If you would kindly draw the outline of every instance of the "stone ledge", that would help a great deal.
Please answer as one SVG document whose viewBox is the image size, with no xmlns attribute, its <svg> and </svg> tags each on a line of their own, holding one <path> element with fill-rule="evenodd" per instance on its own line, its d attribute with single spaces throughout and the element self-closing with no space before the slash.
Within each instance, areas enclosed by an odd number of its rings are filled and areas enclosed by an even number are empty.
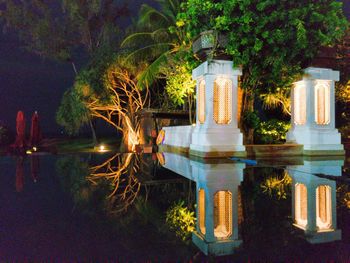
<svg viewBox="0 0 350 263">
<path fill-rule="evenodd" d="M 304 150 L 303 153 L 306 156 L 344 156 L 345 154 L 345 150 Z"/>
<path fill-rule="evenodd" d="M 269 145 L 245 145 L 248 157 L 272 157 L 291 156 L 302 156 L 303 154 L 303 145 L 293 144 L 273 144 Z"/>
</svg>

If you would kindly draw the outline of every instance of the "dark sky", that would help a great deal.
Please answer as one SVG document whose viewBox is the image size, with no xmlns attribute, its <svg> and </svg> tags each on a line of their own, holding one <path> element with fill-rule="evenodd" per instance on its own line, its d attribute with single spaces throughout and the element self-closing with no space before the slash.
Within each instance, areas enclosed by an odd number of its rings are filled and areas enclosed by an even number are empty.
<svg viewBox="0 0 350 263">
<path fill-rule="evenodd" d="M 15 123 L 16 115 L 18 110 L 23 110 L 27 119 L 27 125 L 30 125 L 29 120 L 34 110 L 38 110 L 40 116 L 42 129 L 45 134 L 58 134 L 62 129 L 55 123 L 55 113 L 60 103 L 63 92 L 72 85 L 74 74 L 70 64 L 61 64 L 46 60 L 45 61 L 38 57 L 22 50 L 19 42 L 16 37 L 8 34 L 5 35 L 0 33 L 0 120 L 13 129 L 15 129 Z M 142 0 L 135 0 L 131 7 L 131 11 L 135 14 Z M 346 6 L 345 11 L 348 17 L 350 17 L 350 0 L 342 0 Z"/>
<path fill-rule="evenodd" d="M 55 123 L 55 115 L 63 94 L 72 85 L 74 78 L 74 73 L 71 64 L 67 63 L 60 63 L 50 60 L 45 60 L 24 50 L 21 44 L 14 34 L 3 34 L 0 27 L 0 121 L 14 130 L 16 125 L 15 121 L 18 109 L 24 111 L 27 122 L 27 130 L 29 130 L 30 121 L 32 114 L 36 109 L 39 113 L 41 126 L 43 133 L 53 135 L 60 134 L 63 129 Z M 146 1 L 138 0 L 128 0 L 130 13 L 129 22 L 123 19 L 122 24 L 130 23 L 130 19 L 136 18 L 140 5 L 145 2 L 153 2 L 150 0 Z"/>
</svg>

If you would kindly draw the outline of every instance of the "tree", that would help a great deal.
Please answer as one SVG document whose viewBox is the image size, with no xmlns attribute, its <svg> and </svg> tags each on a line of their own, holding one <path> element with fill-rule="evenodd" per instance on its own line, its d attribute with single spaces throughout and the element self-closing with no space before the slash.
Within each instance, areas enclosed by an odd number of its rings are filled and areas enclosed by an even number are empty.
<svg viewBox="0 0 350 263">
<path fill-rule="evenodd" d="M 144 67 L 142 63 L 136 68 L 130 65 L 123 63 L 122 58 L 118 57 L 109 58 L 110 62 L 104 60 L 100 63 L 93 63 L 95 67 L 91 67 L 80 72 L 76 79 L 74 84 L 70 91 L 67 91 L 57 114 L 57 121 L 66 128 L 69 133 L 74 133 L 78 132 L 81 126 L 89 121 L 89 117 L 99 118 L 108 123 L 123 134 L 123 150 L 130 152 L 135 151 L 135 147 L 140 143 L 140 117 L 139 112 L 148 104 L 149 98 L 148 89 L 141 90 L 138 84 L 136 77 Z M 72 111 L 69 115 L 66 113 Z"/>
<path fill-rule="evenodd" d="M 176 18 L 177 14 L 180 10 L 180 0 L 157 0 L 160 6 L 160 10 L 145 4 L 141 6 L 138 20 L 132 33 L 123 40 L 121 45 L 129 50 L 126 60 L 130 60 L 134 63 L 138 63 L 143 60 L 149 64 L 145 69 L 138 77 L 138 82 L 141 87 L 148 87 L 158 79 L 166 80 L 166 85 L 165 89 L 174 105 L 179 106 L 184 105 L 187 98 L 190 106 L 192 102 L 190 94 L 193 94 L 195 83 L 190 80 L 194 61 L 189 59 L 191 47 L 191 41 L 183 30 L 176 27 Z"/>
<path fill-rule="evenodd" d="M 178 25 L 182 25 L 193 38 L 202 31 L 212 29 L 228 36 L 228 42 L 225 48 L 226 53 L 232 56 L 235 65 L 243 67 L 242 86 L 244 90 L 242 112 L 253 111 L 255 94 L 264 93 L 275 93 L 278 88 L 283 89 L 289 86 L 296 75 L 302 73 L 302 69 L 309 65 L 321 46 L 329 46 L 341 39 L 348 25 L 341 8 L 342 4 L 336 1 L 330 0 L 319 1 L 313 0 L 304 1 L 270 0 L 255 1 L 251 0 L 224 0 L 219 2 L 208 0 L 187 0 L 182 7 L 182 11 L 178 16 Z M 245 131 L 249 139 L 252 139 L 252 131 Z"/>
<path fill-rule="evenodd" d="M 115 50 L 118 42 L 121 36 L 118 24 L 120 17 L 126 15 L 128 12 L 126 4 L 122 4 L 118 1 L 110 0 L 62 0 L 56 1 L 34 0 L 0 0 L 0 5 L 4 5 L 4 11 L 1 12 L 1 19 L 4 24 L 4 29 L 14 29 L 27 50 L 42 57 L 71 63 L 76 76 L 79 70 L 76 66 L 76 58 L 87 55 L 89 60 L 94 60 L 95 55 L 99 56 L 102 50 L 111 49 Z M 77 102 L 78 96 L 70 91 L 72 95 L 70 99 L 67 92 L 63 98 L 62 106 L 58 114 L 58 122 L 67 128 L 69 133 L 76 133 L 75 129 L 83 123 L 88 122 L 91 128 L 93 140 L 93 144 L 97 145 L 97 137 L 91 117 L 86 121 L 86 115 L 82 116 L 83 120 L 79 120 L 79 115 L 74 115 L 82 110 L 81 105 Z M 65 110 L 69 104 L 70 111 Z"/>
<path fill-rule="evenodd" d="M 81 47 L 90 58 L 94 53 L 101 45 L 115 45 L 116 41 L 120 36 L 119 26 L 118 25 L 120 17 L 126 15 L 128 12 L 126 4 L 120 4 L 120 2 L 111 0 L 59 0 L 55 1 L 35 0 L 0 0 L 0 3 L 4 8 L 0 15 L 5 30 L 12 29 L 17 33 L 25 48 L 30 51 L 44 58 L 48 58 L 71 63 L 76 74 L 75 58 L 81 55 Z"/>
</svg>

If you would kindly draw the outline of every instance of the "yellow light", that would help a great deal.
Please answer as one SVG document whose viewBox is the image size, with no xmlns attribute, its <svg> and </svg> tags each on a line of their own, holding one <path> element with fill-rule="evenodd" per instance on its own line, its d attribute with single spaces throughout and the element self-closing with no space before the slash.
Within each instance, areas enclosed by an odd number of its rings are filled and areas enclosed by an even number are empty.
<svg viewBox="0 0 350 263">
<path fill-rule="evenodd" d="M 298 226 L 302 228 L 305 228 L 308 222 L 307 207 L 307 189 L 305 185 L 299 183 L 295 185 L 295 221 Z"/>
<path fill-rule="evenodd" d="M 191 125 L 194 127 L 197 125 L 194 123 Z"/>
<path fill-rule="evenodd" d="M 205 217 L 205 193 L 203 189 L 200 189 L 198 195 L 199 203 L 198 201 L 199 222 L 199 226 L 200 232 L 204 235 L 206 234 Z"/>
<path fill-rule="evenodd" d="M 231 122 L 232 116 L 232 82 L 231 80 L 227 78 L 220 77 L 215 80 L 214 84 L 213 101 L 213 111 L 214 109 L 213 115 L 214 119 L 217 124 L 227 124 Z"/>
<path fill-rule="evenodd" d="M 316 85 L 315 88 L 315 120 L 317 124 L 322 125 L 326 125 L 330 123 L 330 81 L 318 80 Z"/>
<path fill-rule="evenodd" d="M 32 151 L 28 150 L 27 149 L 26 154 L 32 154 Z"/>
<path fill-rule="evenodd" d="M 214 236 L 218 238 L 226 238 L 232 235 L 232 195 L 230 191 L 218 191 L 214 196 Z"/>
<path fill-rule="evenodd" d="M 332 225 L 331 211 L 331 189 L 329 186 L 325 185 L 321 185 L 317 187 L 316 192 L 316 224 L 318 228 L 321 232 L 323 230 L 327 230 L 331 229 Z"/>
<path fill-rule="evenodd" d="M 201 80 L 198 87 L 198 119 L 201 124 L 203 124 L 205 121 L 205 81 L 203 80 Z"/>
<path fill-rule="evenodd" d="M 101 144 L 98 146 L 98 152 L 106 152 L 107 150 L 105 145 Z"/>
<path fill-rule="evenodd" d="M 294 88 L 294 123 L 298 125 L 302 125 L 306 123 L 306 91 L 304 83 L 300 82 L 296 82 Z"/>
</svg>

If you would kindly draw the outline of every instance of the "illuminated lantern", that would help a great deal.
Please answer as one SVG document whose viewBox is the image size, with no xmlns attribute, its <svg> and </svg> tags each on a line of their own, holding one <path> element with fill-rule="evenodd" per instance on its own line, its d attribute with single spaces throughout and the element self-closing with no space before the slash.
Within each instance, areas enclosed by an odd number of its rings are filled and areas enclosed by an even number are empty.
<svg viewBox="0 0 350 263">
<path fill-rule="evenodd" d="M 218 77 L 214 82 L 213 103 L 213 116 L 216 124 L 227 124 L 231 122 L 232 118 L 232 83 L 230 79 Z"/>
<path fill-rule="evenodd" d="M 339 72 L 330 69 L 309 67 L 305 70 L 305 74 L 302 80 L 294 83 L 291 96 L 292 102 L 292 123 L 291 128 L 287 134 L 287 141 L 293 141 L 304 146 L 304 155 L 341 155 L 345 154 L 343 145 L 341 143 L 341 135 L 335 127 L 335 98 L 334 89 L 335 81 L 339 81 Z"/>
<path fill-rule="evenodd" d="M 197 82 L 197 119 L 196 126 L 192 134 L 190 149 L 190 154 L 202 157 L 241 156 L 245 156 L 246 152 L 243 143 L 243 136 L 237 125 L 237 108 L 238 86 L 238 77 L 242 74 L 240 69 L 233 67 L 233 62 L 224 60 L 212 60 L 203 63 L 192 71 L 192 76 Z"/>
<path fill-rule="evenodd" d="M 336 213 L 336 181 L 312 175 L 322 173 L 340 177 L 342 169 L 343 160 L 328 160 L 326 161 L 304 161 L 304 165 L 292 166 L 287 167 L 292 178 L 292 216 L 294 220 L 294 226 L 305 232 L 306 239 L 311 243 L 318 243 L 329 242 L 341 239 L 341 230 L 337 230 Z"/>
<path fill-rule="evenodd" d="M 205 121 L 205 82 L 206 81 L 202 80 L 199 82 L 198 89 L 198 103 L 197 101 L 198 109 L 198 119 L 199 123 L 203 124 Z"/>
</svg>

